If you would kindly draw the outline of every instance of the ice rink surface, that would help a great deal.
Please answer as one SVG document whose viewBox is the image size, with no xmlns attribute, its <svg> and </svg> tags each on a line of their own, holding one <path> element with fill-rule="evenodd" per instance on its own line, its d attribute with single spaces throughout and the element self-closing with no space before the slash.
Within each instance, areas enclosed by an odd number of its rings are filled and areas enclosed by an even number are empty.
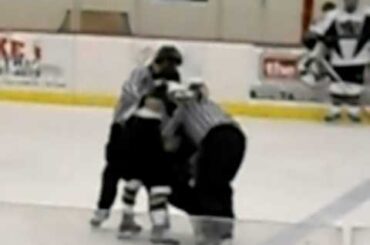
<svg viewBox="0 0 370 245">
<path fill-rule="evenodd" d="M 359 184 L 370 178 L 370 127 L 356 125 L 330 125 L 308 122 L 239 118 L 249 137 L 248 152 L 243 166 L 235 182 L 235 208 L 239 219 L 266 220 L 288 222 L 296 222 L 310 215 Z M 0 107 L 0 204 L 0 213 L 3 221 L 0 221 L 0 232 L 8 234 L 6 222 L 13 224 L 24 224 L 24 218 L 36 219 L 40 218 L 31 209 L 44 210 L 39 205 L 45 205 L 45 216 L 49 217 L 46 206 L 71 207 L 76 212 L 82 208 L 94 208 L 100 184 L 100 176 L 104 163 L 104 148 L 112 115 L 112 110 L 99 108 L 51 106 L 1 102 Z M 370 201 L 363 203 L 355 210 L 341 217 L 336 221 L 346 224 L 357 224 L 370 226 Z M 77 216 L 73 216 L 77 223 L 86 224 L 90 211 L 82 210 Z M 145 211 L 147 207 L 145 192 L 140 192 L 138 211 Z M 63 216 L 62 209 L 51 209 Z M 35 204 L 24 209 L 22 204 Z M 120 208 L 120 199 L 116 200 L 116 207 Z M 7 244 L 24 244 L 13 241 Z M 66 242 L 62 244 L 74 244 Z"/>
</svg>

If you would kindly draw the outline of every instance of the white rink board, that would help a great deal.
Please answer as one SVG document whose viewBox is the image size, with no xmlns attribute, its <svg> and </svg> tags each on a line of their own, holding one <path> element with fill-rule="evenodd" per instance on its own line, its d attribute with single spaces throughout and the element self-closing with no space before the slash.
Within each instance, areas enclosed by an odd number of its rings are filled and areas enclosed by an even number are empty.
<svg viewBox="0 0 370 245">
<path fill-rule="evenodd" d="M 86 35 L 73 35 L 12 32 L 0 32 L 0 39 L 6 38 L 4 49 L 12 60 L 12 49 L 18 42 L 22 42 L 23 47 L 17 47 L 17 55 L 23 55 L 28 63 L 35 60 L 33 51 L 35 47 L 39 47 L 41 54 L 41 74 L 50 73 L 51 68 L 57 78 L 63 81 L 64 86 L 62 92 L 73 93 L 87 93 L 101 95 L 118 95 L 122 85 L 136 66 L 145 64 L 152 59 L 155 52 L 161 45 L 176 45 L 184 55 L 184 63 L 180 70 L 184 80 L 196 77 L 202 77 L 208 84 L 212 93 L 216 99 L 229 102 L 239 102 L 248 99 L 249 86 L 259 82 L 259 60 L 262 49 L 249 44 L 241 44 L 186 41 L 178 41 L 159 39 L 148 39 L 117 37 L 109 37 Z M 11 71 L 4 75 L 1 71 L 5 66 L 5 60 L 0 56 L 0 88 L 13 89 L 46 90 L 45 86 L 36 85 L 32 83 L 20 87 L 13 79 L 16 75 Z M 27 75 L 22 75 L 24 79 L 32 81 L 36 79 Z M 27 65 L 17 65 L 26 71 Z"/>
<path fill-rule="evenodd" d="M 102 229 L 96 230 L 89 228 L 88 221 L 92 212 L 90 209 L 85 209 L 39 206 L 31 206 L 15 204 L 0 204 L 0 233 L 1 235 L 0 240 L 1 244 L 23 245 L 63 245 L 61 244 L 76 245 L 86 244 L 93 245 L 104 244 L 109 245 L 124 243 L 116 238 L 116 228 L 119 223 L 120 212 L 114 212 L 111 219 Z M 295 226 L 290 224 L 263 222 L 246 221 L 236 223 L 235 245 L 263 245 L 267 241 L 287 230 L 291 229 Z M 341 245 L 342 234 L 339 229 L 332 227 L 318 227 L 311 233 L 307 234 L 293 243 L 286 243 L 286 245 Z M 172 216 L 172 222 L 173 232 L 175 236 L 179 238 L 184 245 L 190 244 L 194 244 L 189 219 L 184 216 Z M 147 215 L 139 215 L 139 222 L 147 229 L 139 239 L 135 242 L 125 241 L 124 244 L 130 245 L 133 244 L 150 244 L 147 240 L 149 236 L 148 233 L 149 224 Z M 268 243 L 272 245 L 277 243 Z"/>
</svg>

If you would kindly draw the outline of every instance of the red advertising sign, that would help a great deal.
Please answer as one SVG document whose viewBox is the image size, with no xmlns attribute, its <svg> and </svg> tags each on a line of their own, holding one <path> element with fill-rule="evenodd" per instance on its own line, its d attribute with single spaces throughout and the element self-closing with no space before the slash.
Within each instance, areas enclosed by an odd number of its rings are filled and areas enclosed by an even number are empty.
<svg viewBox="0 0 370 245">
<path fill-rule="evenodd" d="M 261 66 L 263 78 L 266 80 L 279 80 L 279 81 L 283 80 L 290 81 L 298 79 L 298 64 L 299 56 L 298 54 L 284 53 L 280 52 L 276 53 L 266 51 L 262 56 Z"/>
</svg>

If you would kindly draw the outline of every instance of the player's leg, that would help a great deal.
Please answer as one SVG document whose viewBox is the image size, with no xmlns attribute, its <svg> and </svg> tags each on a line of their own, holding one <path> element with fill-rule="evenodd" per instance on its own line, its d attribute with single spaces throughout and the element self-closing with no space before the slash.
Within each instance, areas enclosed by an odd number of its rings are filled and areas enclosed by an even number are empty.
<svg viewBox="0 0 370 245">
<path fill-rule="evenodd" d="M 142 185 L 141 181 L 136 179 L 132 179 L 128 181 L 127 181 L 124 188 L 123 199 L 123 204 L 124 206 L 123 211 L 123 215 L 121 223 L 119 229 L 119 238 L 128 238 L 138 233 L 142 230 L 141 226 L 136 223 L 135 220 L 134 208 L 136 201 L 137 195 Z"/>
<path fill-rule="evenodd" d="M 117 186 L 119 181 L 121 177 L 120 162 L 120 157 L 122 153 L 121 144 L 122 130 L 122 126 L 118 124 L 112 124 L 110 132 L 109 140 L 106 147 L 106 165 L 103 172 L 102 177 L 102 184 L 98 202 L 97 209 L 94 213 L 94 215 L 90 222 L 94 226 L 100 226 L 109 216 L 110 209 L 113 204 L 117 191 Z"/>
<path fill-rule="evenodd" d="M 152 225 L 151 242 L 161 244 L 177 244 L 179 243 L 177 239 L 173 237 L 170 233 L 170 217 L 168 209 L 168 197 L 172 191 L 168 185 L 155 185 L 149 188 L 149 209 Z"/>
<path fill-rule="evenodd" d="M 363 91 L 363 87 L 365 78 L 365 68 L 364 64 L 359 66 L 355 66 L 351 67 L 342 75 L 343 79 L 347 83 L 347 87 L 345 91 L 345 95 L 347 96 L 346 106 L 347 104 L 348 109 L 347 113 L 351 121 L 356 122 L 356 123 L 361 122 L 361 96 Z"/>
<path fill-rule="evenodd" d="M 143 182 L 148 189 L 149 201 L 149 211 L 152 223 L 152 230 L 151 239 L 152 243 L 169 244 L 176 244 L 179 242 L 170 235 L 170 218 L 168 210 L 168 196 L 170 195 L 171 191 L 169 184 L 170 182 L 170 170 L 164 149 L 160 125 L 161 121 L 154 119 L 145 119 L 141 118 L 138 126 L 139 130 L 136 139 L 140 141 L 140 147 L 136 148 L 140 151 L 136 154 L 140 155 L 137 160 L 140 166 L 144 166 L 145 172 L 141 174 Z"/>
<path fill-rule="evenodd" d="M 141 118 L 131 117 L 125 124 L 125 139 L 124 144 L 127 151 L 125 155 L 125 166 L 122 170 L 122 175 L 126 181 L 123 194 L 123 199 L 122 199 L 124 208 L 123 209 L 122 219 L 119 228 L 119 238 L 129 238 L 141 231 L 141 226 L 136 223 L 135 220 L 134 207 L 136 203 L 137 195 L 142 185 L 141 171 L 147 171 L 141 167 L 141 162 L 140 145 L 144 139 L 140 131 L 142 130 L 141 125 Z"/>
<path fill-rule="evenodd" d="M 338 84 L 332 84 L 330 87 L 330 104 L 328 112 L 326 116 L 325 117 L 325 121 L 328 122 L 333 122 L 337 121 L 341 119 L 341 111 L 343 103 L 344 98 L 341 91 L 342 91 Z"/>
<path fill-rule="evenodd" d="M 334 94 L 337 94 L 341 100 L 341 103 L 347 107 L 348 113 L 349 118 L 354 122 L 361 122 L 361 95 L 363 91 L 364 78 L 365 74 L 365 66 L 361 65 L 362 66 L 339 67 L 335 68 L 335 69 L 340 76 L 344 82 L 338 84 L 334 84 L 332 90 L 334 87 Z"/>
<path fill-rule="evenodd" d="M 109 218 L 110 209 L 114 201 L 116 195 L 118 182 L 121 177 L 117 174 L 118 170 L 108 164 L 103 173 L 102 181 L 102 185 L 97 209 L 95 210 L 94 215 L 90 222 L 92 226 L 100 226 L 103 222 Z"/>
<path fill-rule="evenodd" d="M 353 95 L 355 96 L 350 96 L 347 101 L 347 110 L 348 116 L 351 121 L 356 123 L 360 123 L 361 121 L 361 110 L 360 99 L 360 95 Z"/>
<path fill-rule="evenodd" d="M 195 182 L 195 190 L 197 194 L 200 206 L 198 215 L 222 218 L 227 218 L 228 220 L 204 220 L 203 227 L 203 232 L 207 239 L 215 240 L 220 240 L 232 238 L 233 234 L 233 223 L 229 222 L 234 218 L 233 205 L 233 190 L 231 186 L 231 182 L 235 177 L 241 165 L 245 150 L 246 144 L 246 140 L 241 130 L 233 126 L 221 126 L 212 130 L 206 138 L 202 146 L 200 157 L 198 161 Z"/>
<path fill-rule="evenodd" d="M 332 77 L 333 81 L 329 88 L 330 100 L 330 104 L 328 112 L 326 116 L 325 117 L 325 121 L 328 122 L 333 122 L 337 121 L 341 119 L 341 115 L 342 107 L 345 103 L 346 99 L 346 93 L 344 83 L 343 81 L 348 78 L 347 76 L 348 68 L 346 67 L 333 67 L 334 70 L 338 75 L 341 80 L 342 81 L 337 81 L 336 82 L 335 77 Z"/>
</svg>

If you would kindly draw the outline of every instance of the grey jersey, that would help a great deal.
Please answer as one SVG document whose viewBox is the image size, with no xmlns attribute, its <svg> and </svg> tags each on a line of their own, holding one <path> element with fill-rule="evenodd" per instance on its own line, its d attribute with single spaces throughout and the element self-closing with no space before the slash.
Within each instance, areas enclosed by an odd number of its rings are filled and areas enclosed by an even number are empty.
<svg viewBox="0 0 370 245">
<path fill-rule="evenodd" d="M 120 97 L 115 109 L 114 116 L 114 122 L 121 123 L 127 119 L 131 113 L 135 110 L 141 99 L 143 95 L 144 95 L 154 87 L 154 83 L 152 73 L 149 67 L 141 67 L 134 69 L 130 76 L 130 78 L 124 83 Z"/>
<path fill-rule="evenodd" d="M 170 121 L 166 123 L 166 125 L 163 130 L 163 136 L 166 138 L 170 138 L 174 136 L 177 129 L 182 126 L 185 132 L 188 136 L 195 144 L 200 145 L 203 140 L 209 132 L 213 128 L 218 126 L 230 124 L 239 127 L 239 125 L 215 103 L 208 99 L 204 99 L 200 101 L 192 100 L 181 105 L 176 111 L 174 115 Z"/>
</svg>

